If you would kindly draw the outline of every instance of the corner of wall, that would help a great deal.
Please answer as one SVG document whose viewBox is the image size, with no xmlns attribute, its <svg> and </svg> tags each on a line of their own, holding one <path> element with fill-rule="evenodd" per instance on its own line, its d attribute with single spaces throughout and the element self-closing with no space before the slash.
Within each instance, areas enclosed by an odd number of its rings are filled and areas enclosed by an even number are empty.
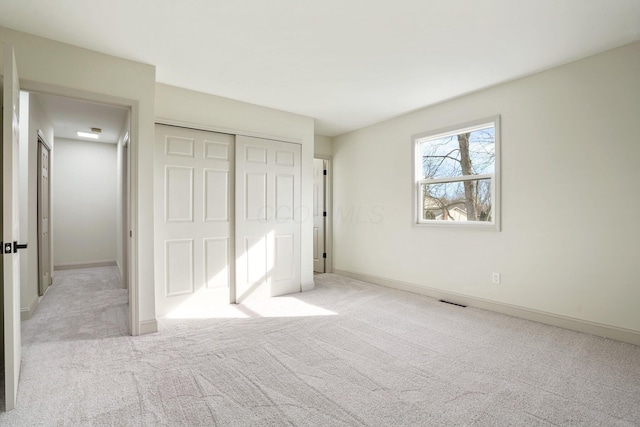
<svg viewBox="0 0 640 427">
<path fill-rule="evenodd" d="M 332 147 L 332 139 L 326 136 L 314 134 L 314 156 L 332 156 L 333 152 Z"/>
</svg>

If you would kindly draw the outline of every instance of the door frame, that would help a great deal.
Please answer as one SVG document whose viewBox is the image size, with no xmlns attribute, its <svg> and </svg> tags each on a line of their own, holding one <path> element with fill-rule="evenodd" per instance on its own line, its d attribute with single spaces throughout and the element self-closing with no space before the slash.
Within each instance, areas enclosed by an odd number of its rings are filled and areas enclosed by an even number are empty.
<svg viewBox="0 0 640 427">
<path fill-rule="evenodd" d="M 139 263 L 137 251 L 138 247 L 138 185 L 139 178 L 138 163 L 138 144 L 140 123 L 139 102 L 134 100 L 100 93 L 81 90 L 44 83 L 28 80 L 21 80 L 21 90 L 29 92 L 48 94 L 92 102 L 115 105 L 128 108 L 130 112 L 129 147 L 129 198 L 128 202 L 129 210 L 129 216 L 127 220 L 129 224 L 128 255 L 128 268 L 129 318 L 130 335 L 135 336 L 140 335 L 140 318 L 138 273 Z"/>
<path fill-rule="evenodd" d="M 38 278 L 38 287 L 37 296 L 43 296 L 49 288 L 53 279 L 52 247 L 51 230 L 51 186 L 50 182 L 51 176 L 51 154 L 52 150 L 51 146 L 46 140 L 42 131 L 38 128 L 37 133 L 37 141 L 38 157 L 37 166 L 38 170 L 37 191 L 37 226 L 38 234 L 37 238 Z M 48 205 L 49 231 L 49 282 L 46 286 L 46 288 L 43 292 L 41 288 L 42 270 L 42 234 L 41 230 L 42 222 L 42 208 L 41 204 L 42 180 L 41 150 L 41 146 L 48 150 L 48 170 L 49 176 L 48 181 L 48 191 L 49 201 Z"/>
<path fill-rule="evenodd" d="M 333 160 L 331 155 L 322 155 L 314 154 L 314 159 L 320 159 L 325 161 L 327 173 L 325 181 L 325 208 L 327 215 L 325 222 L 325 252 L 327 255 L 325 261 L 325 273 L 333 273 L 333 217 L 332 194 L 332 187 L 333 183 L 332 174 L 332 162 Z"/>
<path fill-rule="evenodd" d="M 131 121 L 129 116 L 127 120 L 128 128 L 123 139 L 121 157 L 118 161 L 122 162 L 121 179 L 122 179 L 121 190 L 122 194 L 120 195 L 122 206 L 121 212 L 120 212 L 122 228 L 121 233 L 122 264 L 121 268 L 123 287 L 129 290 L 129 262 L 130 218 L 129 200 L 130 186 L 130 133 Z"/>
</svg>

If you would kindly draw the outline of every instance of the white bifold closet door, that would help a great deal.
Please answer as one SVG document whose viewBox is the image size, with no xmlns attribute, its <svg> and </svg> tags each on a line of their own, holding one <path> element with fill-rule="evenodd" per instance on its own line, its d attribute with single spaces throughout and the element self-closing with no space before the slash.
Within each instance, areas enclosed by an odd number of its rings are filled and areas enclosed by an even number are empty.
<svg viewBox="0 0 640 427">
<path fill-rule="evenodd" d="M 281 295 L 300 291 L 300 257 L 301 213 L 300 207 L 301 193 L 301 145 L 252 137 L 236 136 L 236 287 L 236 303 L 251 299 Z"/>
<path fill-rule="evenodd" d="M 156 309 L 159 316 L 184 317 L 204 317 L 217 305 L 291 293 L 300 291 L 301 179 L 301 146 L 297 144 L 161 125 L 156 125 L 156 143 L 160 153 L 155 160 L 157 182 L 156 189 Z"/>
<path fill-rule="evenodd" d="M 156 176 L 162 176 L 162 182 L 156 193 L 156 211 L 162 210 L 161 220 L 156 222 L 156 261 L 161 267 L 157 268 L 156 307 L 159 315 L 174 315 L 179 318 L 205 315 L 212 306 L 234 302 L 232 265 L 233 249 L 233 188 L 234 136 L 225 134 L 161 125 L 156 125 L 156 143 L 162 154 L 156 159 Z"/>
</svg>

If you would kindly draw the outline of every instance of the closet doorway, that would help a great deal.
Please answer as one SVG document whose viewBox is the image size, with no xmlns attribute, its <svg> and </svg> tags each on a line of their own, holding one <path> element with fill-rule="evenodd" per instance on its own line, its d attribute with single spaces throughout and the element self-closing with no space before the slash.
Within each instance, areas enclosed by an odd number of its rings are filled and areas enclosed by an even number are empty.
<svg viewBox="0 0 640 427">
<path fill-rule="evenodd" d="M 206 316 L 209 309 L 218 305 L 286 294 L 300 291 L 301 213 L 301 146 L 294 143 L 156 124 L 156 145 L 163 153 L 156 157 L 155 174 L 157 181 L 155 198 L 156 202 L 156 306 L 158 316 L 183 317 Z"/>
</svg>

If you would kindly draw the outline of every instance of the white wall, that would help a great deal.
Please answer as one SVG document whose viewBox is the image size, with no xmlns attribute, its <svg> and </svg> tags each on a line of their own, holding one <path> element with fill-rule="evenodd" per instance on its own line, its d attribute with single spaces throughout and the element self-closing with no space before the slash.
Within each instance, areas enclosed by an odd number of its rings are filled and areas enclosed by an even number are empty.
<svg viewBox="0 0 640 427">
<path fill-rule="evenodd" d="M 133 293 L 133 302 L 138 310 L 138 319 L 133 326 L 134 333 L 156 331 L 155 315 L 153 265 L 153 142 L 155 67 L 122 59 L 0 27 L 0 42 L 14 45 L 18 70 L 23 88 L 132 107 L 132 147 L 131 152 L 134 175 L 132 181 L 134 192 L 132 196 L 138 205 L 132 206 L 134 221 L 132 225 L 134 252 L 138 263 L 132 270 L 138 285 L 138 291 Z"/>
<path fill-rule="evenodd" d="M 314 135 L 314 156 L 322 156 L 327 157 L 332 155 L 332 149 L 331 138 L 321 135 Z"/>
<path fill-rule="evenodd" d="M 21 311 L 23 319 L 29 319 L 37 307 L 38 297 L 39 268 L 38 261 L 38 240 L 37 191 L 39 174 L 38 167 L 38 130 L 42 131 L 45 140 L 52 148 L 53 144 L 53 127 L 35 95 L 21 92 L 20 151 L 20 210 L 21 240 L 28 243 L 28 248 L 21 252 Z"/>
<path fill-rule="evenodd" d="M 312 201 L 312 186 L 313 182 L 312 171 L 314 139 L 314 122 L 311 118 L 229 99 L 201 93 L 157 83 L 155 105 L 156 118 L 159 122 L 180 123 L 197 129 L 212 130 L 227 133 L 262 137 L 300 143 L 302 144 L 302 206 L 307 208 L 311 213 Z M 310 214 L 302 221 L 301 249 L 301 278 L 302 286 L 307 289 L 313 286 L 312 231 L 312 218 Z M 163 213 L 161 192 L 163 187 L 161 170 L 156 172 L 156 219 L 162 218 Z M 156 247 L 156 269 L 164 268 L 162 257 L 162 247 Z M 161 284 L 157 284 L 157 292 L 164 292 Z M 163 147 L 156 147 L 156 152 L 160 153 Z"/>
<path fill-rule="evenodd" d="M 371 276 L 375 280 L 437 291 L 518 307 L 608 329 L 607 333 L 640 343 L 640 197 L 640 43 L 636 43 L 428 108 L 334 138 L 334 269 Z M 412 135 L 499 114 L 502 118 L 502 232 L 431 227 L 419 228 L 412 225 Z M 492 271 L 502 273 L 502 285 L 491 284 Z"/>
<path fill-rule="evenodd" d="M 117 145 L 111 144 L 55 138 L 55 155 L 52 168 L 55 174 L 55 179 L 52 183 L 55 198 L 53 202 L 53 226 L 56 238 L 54 244 L 54 267 L 71 266 L 96 263 L 116 263 L 116 218 L 117 208 L 116 197 Z"/>
</svg>

